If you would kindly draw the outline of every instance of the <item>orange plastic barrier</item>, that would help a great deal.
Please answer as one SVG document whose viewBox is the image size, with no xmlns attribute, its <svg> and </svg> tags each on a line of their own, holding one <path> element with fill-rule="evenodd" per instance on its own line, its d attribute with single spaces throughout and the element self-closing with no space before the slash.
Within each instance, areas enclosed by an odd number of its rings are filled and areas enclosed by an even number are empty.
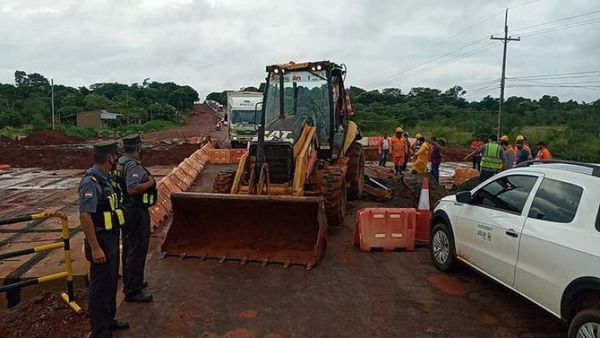
<svg viewBox="0 0 600 338">
<path fill-rule="evenodd" d="M 359 246 L 361 251 L 368 252 L 375 248 L 380 248 L 387 252 L 399 249 L 414 250 L 417 211 L 413 208 L 365 208 L 357 211 L 354 238 L 355 245 Z"/>
<path fill-rule="evenodd" d="M 368 137 L 368 146 L 372 146 L 377 147 L 383 138 L 382 136 L 376 136 L 374 137 Z"/>
<path fill-rule="evenodd" d="M 238 164 L 241 158 L 247 151 L 246 149 L 231 149 L 230 156 L 230 163 L 232 164 Z"/>
<path fill-rule="evenodd" d="M 457 168 L 455 171 L 454 180 L 454 184 L 456 185 L 460 185 L 469 180 L 480 175 L 479 171 L 475 169 L 469 168 Z"/>
<path fill-rule="evenodd" d="M 209 152 L 209 162 L 212 164 L 230 164 L 231 162 L 231 154 L 230 149 L 211 149 Z"/>
</svg>

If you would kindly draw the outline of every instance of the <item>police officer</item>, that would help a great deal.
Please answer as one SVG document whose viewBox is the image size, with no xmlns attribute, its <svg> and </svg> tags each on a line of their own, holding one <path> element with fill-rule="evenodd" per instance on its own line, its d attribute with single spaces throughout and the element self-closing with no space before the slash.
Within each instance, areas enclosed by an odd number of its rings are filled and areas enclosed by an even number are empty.
<svg viewBox="0 0 600 338">
<path fill-rule="evenodd" d="M 88 314 L 91 326 L 91 337 L 97 338 L 112 337 L 112 331 L 130 328 L 128 323 L 115 320 L 116 310 L 116 299 L 119 264 L 119 244 L 120 226 L 124 224 L 125 220 L 124 214 L 108 175 L 117 163 L 117 144 L 113 141 L 105 141 L 94 144 L 94 166 L 87 170 L 79 185 L 79 202 L 80 220 L 85 236 L 85 256 L 90 263 L 90 281 Z"/>
<path fill-rule="evenodd" d="M 156 203 L 157 195 L 155 181 L 145 167 L 141 165 L 140 160 L 142 154 L 141 139 L 139 135 L 135 134 L 123 137 L 124 155 L 119 158 L 116 170 L 116 175 L 123 194 L 123 201 L 126 211 L 127 218 L 123 233 L 123 269 L 125 301 L 143 303 L 151 302 L 154 298 L 147 290 L 147 284 L 144 278 L 145 263 L 148 250 L 150 235 L 150 219 L 148 208 Z"/>
</svg>

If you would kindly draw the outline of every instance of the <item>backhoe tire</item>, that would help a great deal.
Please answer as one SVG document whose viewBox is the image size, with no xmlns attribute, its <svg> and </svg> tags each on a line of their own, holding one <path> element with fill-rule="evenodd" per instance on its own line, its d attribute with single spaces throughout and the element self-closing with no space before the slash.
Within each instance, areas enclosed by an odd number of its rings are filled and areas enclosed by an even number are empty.
<svg viewBox="0 0 600 338">
<path fill-rule="evenodd" d="M 347 151 L 347 155 L 349 158 L 346 176 L 346 180 L 349 184 L 347 195 L 348 200 L 359 200 L 362 194 L 364 182 L 364 171 L 365 157 L 362 144 L 358 142 L 353 142 Z"/>
<path fill-rule="evenodd" d="M 236 171 L 226 170 L 228 171 L 222 171 L 218 172 L 214 179 L 212 192 L 215 193 L 229 194 L 231 190 L 235 177 Z"/>
<path fill-rule="evenodd" d="M 345 214 L 346 202 L 346 184 L 344 176 L 341 171 L 333 170 L 329 170 L 323 176 L 323 180 L 321 189 L 322 193 L 328 226 L 339 226 L 343 224 Z"/>
</svg>

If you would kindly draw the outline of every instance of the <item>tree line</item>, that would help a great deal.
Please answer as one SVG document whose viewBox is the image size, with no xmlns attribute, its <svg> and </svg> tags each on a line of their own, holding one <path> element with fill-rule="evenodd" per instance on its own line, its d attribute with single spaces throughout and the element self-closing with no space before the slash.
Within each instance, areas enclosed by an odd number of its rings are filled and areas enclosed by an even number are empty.
<svg viewBox="0 0 600 338">
<path fill-rule="evenodd" d="M 54 85 L 55 116 L 60 119 L 61 123 L 75 123 L 77 112 L 104 109 L 113 113 L 122 114 L 129 122 L 142 123 L 152 119 L 164 120 L 174 120 L 180 112 L 192 110 L 194 102 L 199 100 L 198 92 L 189 86 L 183 86 L 170 82 L 161 83 L 155 81 L 149 82 L 147 78 L 141 84 L 135 83 L 130 85 L 117 83 L 98 83 L 85 87 L 76 88 L 62 85 Z M 20 127 L 30 123 L 36 129 L 43 129 L 48 127 L 51 117 L 51 83 L 46 77 L 38 73 L 27 73 L 23 71 L 17 70 L 14 77 L 15 84 L 0 84 L 0 128 L 7 126 Z"/>
<path fill-rule="evenodd" d="M 397 126 L 401 126 L 415 134 L 417 133 L 446 138 L 451 144 L 467 145 L 475 138 L 486 137 L 497 132 L 497 121 L 499 105 L 499 99 L 487 96 L 477 101 L 468 101 L 464 96 L 468 93 L 461 87 L 457 85 L 443 91 L 438 89 L 423 87 L 413 88 L 406 93 L 397 88 L 390 88 L 368 91 L 359 87 L 350 87 L 353 106 L 356 113 L 355 120 L 364 134 L 371 135 L 381 135 L 384 131 L 391 135 Z M 579 102 L 574 100 L 562 101 L 556 96 L 545 95 L 538 99 L 534 99 L 517 96 L 508 97 L 505 102 L 501 128 L 502 134 L 510 135 L 513 142 L 517 134 L 524 134 L 531 142 L 546 141 L 557 156 L 568 159 L 600 163 L 600 144 L 597 140 L 600 135 L 600 99 L 593 102 Z M 227 92 L 212 92 L 206 98 L 225 104 Z M 261 91 L 263 84 L 257 88 L 251 87 L 247 89 Z"/>
</svg>

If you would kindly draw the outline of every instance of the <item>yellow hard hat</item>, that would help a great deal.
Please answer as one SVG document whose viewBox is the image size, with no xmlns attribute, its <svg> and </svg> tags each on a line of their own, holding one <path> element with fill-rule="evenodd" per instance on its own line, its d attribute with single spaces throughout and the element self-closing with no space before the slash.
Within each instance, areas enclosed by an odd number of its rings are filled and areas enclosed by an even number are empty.
<svg viewBox="0 0 600 338">
<path fill-rule="evenodd" d="M 502 141 L 507 141 L 507 142 L 509 141 L 509 137 L 507 135 L 503 135 L 500 139 Z"/>
<path fill-rule="evenodd" d="M 404 132 L 403 128 L 401 127 L 397 127 L 395 130 L 396 133 L 403 132 Z"/>
<path fill-rule="evenodd" d="M 516 137 L 516 141 L 524 141 L 524 137 L 523 135 L 519 135 Z"/>
<path fill-rule="evenodd" d="M 422 134 L 418 133 L 415 135 L 415 139 L 416 137 L 417 139 L 422 137 Z"/>
</svg>

